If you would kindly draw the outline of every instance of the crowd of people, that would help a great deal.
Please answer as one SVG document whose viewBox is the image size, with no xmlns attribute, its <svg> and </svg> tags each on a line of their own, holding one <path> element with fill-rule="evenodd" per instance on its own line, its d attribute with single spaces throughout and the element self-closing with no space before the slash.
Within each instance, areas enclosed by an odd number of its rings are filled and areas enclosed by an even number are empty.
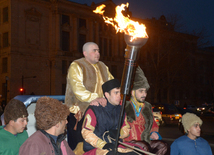
<svg viewBox="0 0 214 155">
<path fill-rule="evenodd" d="M 120 116 L 121 106 L 121 94 L 120 90 L 121 84 L 120 80 L 113 77 L 108 68 L 103 62 L 99 61 L 100 56 L 98 44 L 91 42 L 86 42 L 83 47 L 83 58 L 73 61 L 68 69 L 66 90 L 65 97 L 65 105 L 56 99 L 48 97 L 42 97 L 37 100 L 34 116 L 35 115 L 37 131 L 29 137 L 26 131 L 28 112 L 23 102 L 15 99 L 10 100 L 7 104 L 4 111 L 4 117 L 5 125 L 0 127 L 0 155 L 75 155 L 114 155 L 116 151 L 118 155 L 136 155 L 140 154 L 173 155 L 212 155 L 212 151 L 210 146 L 206 140 L 200 137 L 200 128 L 202 124 L 202 120 L 196 115 L 189 113 L 184 114 L 182 118 L 182 123 L 184 127 L 186 134 L 173 142 L 171 146 L 163 140 L 159 132 L 159 127 L 156 123 L 153 116 L 151 104 L 145 100 L 150 87 L 146 77 L 142 69 L 138 66 L 134 75 L 134 80 L 131 87 L 130 100 L 126 101 L 125 106 L 125 110 L 123 115 L 121 128 L 117 129 Z M 118 144 L 115 143 L 117 136 L 119 130 L 119 137 Z M 66 126 L 67 128 L 67 135 L 66 134 Z"/>
</svg>

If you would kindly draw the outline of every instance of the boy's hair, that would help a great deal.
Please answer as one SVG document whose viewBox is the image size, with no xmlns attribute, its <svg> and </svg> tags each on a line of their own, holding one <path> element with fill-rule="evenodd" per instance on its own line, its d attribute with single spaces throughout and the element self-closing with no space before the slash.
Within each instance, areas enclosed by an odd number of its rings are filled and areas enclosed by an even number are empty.
<svg viewBox="0 0 214 155">
<path fill-rule="evenodd" d="M 4 116 L 5 124 L 7 124 L 12 120 L 16 121 L 19 117 L 20 118 L 28 117 L 28 113 L 26 107 L 23 102 L 20 101 L 16 99 L 11 99 L 6 106 L 4 112 Z"/>
</svg>

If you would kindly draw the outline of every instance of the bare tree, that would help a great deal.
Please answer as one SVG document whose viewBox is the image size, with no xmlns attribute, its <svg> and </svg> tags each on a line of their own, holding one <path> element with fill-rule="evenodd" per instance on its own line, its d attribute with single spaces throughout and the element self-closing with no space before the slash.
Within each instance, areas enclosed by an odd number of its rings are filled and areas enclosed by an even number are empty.
<svg viewBox="0 0 214 155">
<path fill-rule="evenodd" d="M 150 54 L 150 61 L 151 67 L 153 71 L 152 80 L 154 92 L 154 102 L 161 102 L 161 96 L 160 98 L 161 90 L 166 90 L 166 100 L 169 104 L 171 102 L 170 95 L 171 97 L 170 90 L 176 80 L 178 82 L 182 75 L 178 74 L 182 71 L 182 69 L 185 65 L 186 61 L 189 57 L 189 54 L 184 52 L 184 47 L 180 44 L 182 44 L 182 40 L 178 38 L 180 37 L 178 33 L 165 32 L 163 36 L 163 34 L 158 36 L 158 38 L 157 45 L 153 45 L 153 47 L 150 47 L 149 56 Z"/>
<path fill-rule="evenodd" d="M 197 43 L 198 48 L 209 46 L 213 45 L 212 44 L 212 43 L 209 39 L 210 35 L 211 36 L 207 30 L 204 26 L 200 28 L 192 30 L 193 31 L 189 32 L 188 33 L 186 25 L 183 21 L 183 17 L 181 15 L 175 14 L 168 14 L 166 18 L 169 24 L 171 24 L 176 32 L 186 33 L 198 37 L 198 45 Z"/>
<path fill-rule="evenodd" d="M 197 43 L 198 48 L 209 46 L 213 45 L 212 44 L 212 43 L 209 39 L 209 38 L 211 35 L 210 36 L 206 28 L 203 26 L 203 27 L 197 30 L 193 30 L 190 34 L 191 34 L 198 37 L 198 45 Z"/>
<path fill-rule="evenodd" d="M 169 14 L 169 16 L 168 14 L 166 18 L 168 22 L 168 23 L 172 25 L 174 29 L 174 31 L 178 32 L 182 32 L 186 31 L 187 27 L 186 29 L 186 25 L 183 21 L 183 17 L 181 15 L 175 14 Z"/>
</svg>

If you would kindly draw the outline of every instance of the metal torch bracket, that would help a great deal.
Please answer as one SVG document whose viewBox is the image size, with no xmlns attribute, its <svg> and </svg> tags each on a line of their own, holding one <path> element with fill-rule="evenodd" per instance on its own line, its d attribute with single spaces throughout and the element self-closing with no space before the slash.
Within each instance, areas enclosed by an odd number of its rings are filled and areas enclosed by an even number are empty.
<svg viewBox="0 0 214 155">
<path fill-rule="evenodd" d="M 113 149 L 115 155 L 117 155 L 117 151 L 118 141 L 120 133 L 121 123 L 122 125 L 122 119 L 124 114 L 124 110 L 126 99 L 126 95 L 129 94 L 129 89 L 130 87 L 133 74 L 133 70 L 136 65 L 135 61 L 138 56 L 138 52 L 143 45 L 147 42 L 148 38 L 138 38 L 132 41 L 131 40 L 131 36 L 125 34 L 124 38 L 127 45 L 125 52 L 125 61 L 123 73 L 121 85 L 121 92 L 123 95 L 122 107 L 120 112 L 120 116 L 118 124 L 118 128 L 115 145 L 114 151 Z"/>
<path fill-rule="evenodd" d="M 133 72 L 133 70 L 136 65 L 136 60 L 139 55 L 139 52 L 138 52 L 143 45 L 147 42 L 148 38 L 138 38 L 132 41 L 129 40 L 131 40 L 131 36 L 125 34 L 124 37 L 125 41 L 127 44 L 127 46 L 125 50 L 125 56 L 124 54 L 125 59 L 125 63 L 123 73 L 121 85 L 121 93 L 124 94 L 129 94 L 129 86 L 130 88 Z"/>
</svg>

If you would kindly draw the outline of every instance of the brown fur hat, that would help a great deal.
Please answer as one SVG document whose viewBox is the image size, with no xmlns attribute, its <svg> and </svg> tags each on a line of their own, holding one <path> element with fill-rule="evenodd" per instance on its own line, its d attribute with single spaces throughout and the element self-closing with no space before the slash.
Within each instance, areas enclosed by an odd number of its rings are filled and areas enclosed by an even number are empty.
<svg viewBox="0 0 214 155">
<path fill-rule="evenodd" d="M 68 118 L 66 117 L 70 114 L 69 109 L 66 105 L 62 104 L 59 100 L 48 97 L 42 97 L 37 100 L 35 112 L 36 124 L 38 129 L 46 130 L 51 128 L 51 127 L 55 125 L 59 122 Z"/>
<path fill-rule="evenodd" d="M 16 99 L 11 99 L 6 106 L 4 112 L 4 116 L 5 124 L 7 124 L 11 121 L 9 120 L 14 120 L 14 121 L 18 119 L 19 118 L 28 117 L 28 113 L 26 107 L 23 102 L 20 101 Z"/>
<path fill-rule="evenodd" d="M 148 90 L 150 87 L 149 82 L 148 84 L 147 78 L 146 78 L 144 73 L 142 69 L 141 69 L 139 65 L 136 70 L 136 72 L 135 76 L 132 90 L 136 90 L 140 88 L 146 88 Z"/>
<path fill-rule="evenodd" d="M 203 122 L 202 121 L 198 116 L 192 113 L 187 113 L 189 112 L 185 113 L 182 117 L 182 123 L 185 131 L 187 134 L 188 131 L 191 127 L 192 126 L 196 123 L 199 123 L 201 126 Z"/>
</svg>

